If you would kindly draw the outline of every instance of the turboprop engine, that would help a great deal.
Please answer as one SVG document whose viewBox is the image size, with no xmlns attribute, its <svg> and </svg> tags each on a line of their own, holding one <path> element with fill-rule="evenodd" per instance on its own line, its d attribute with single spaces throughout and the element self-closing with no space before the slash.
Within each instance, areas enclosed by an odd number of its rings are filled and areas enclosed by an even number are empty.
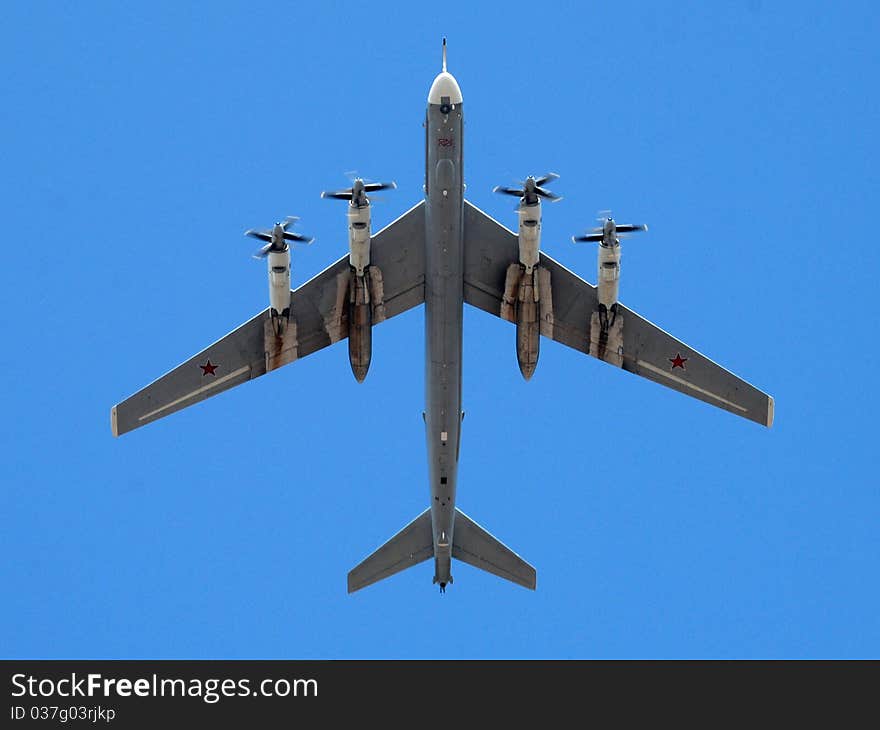
<svg viewBox="0 0 880 730">
<path fill-rule="evenodd" d="M 348 286 L 348 333 L 350 365 L 357 381 L 362 382 L 366 377 L 371 361 L 371 334 L 375 308 L 383 306 L 382 275 L 379 269 L 371 265 L 370 257 L 371 223 L 370 204 L 367 193 L 396 188 L 395 182 L 379 183 L 366 182 L 356 177 L 351 188 L 337 191 L 326 191 L 321 194 L 322 198 L 349 200 L 347 215 L 350 256 L 350 274 Z"/>
<path fill-rule="evenodd" d="M 621 250 L 620 243 L 620 235 L 640 231 L 647 231 L 647 224 L 617 224 L 611 216 L 597 219 L 604 225 L 592 229 L 585 235 L 572 237 L 572 242 L 599 242 L 597 279 L 600 326 L 605 333 L 614 325 L 618 307 Z"/>
<path fill-rule="evenodd" d="M 290 317 L 291 296 L 290 283 L 290 249 L 289 242 L 311 243 L 314 239 L 288 230 L 289 226 L 299 219 L 288 215 L 283 222 L 276 222 L 272 229 L 264 231 L 248 230 L 244 234 L 268 243 L 254 254 L 254 258 L 267 258 L 268 262 L 269 294 L 271 315 L 276 333 L 280 335 L 286 327 Z"/>
<path fill-rule="evenodd" d="M 517 208 L 519 220 L 518 238 L 519 246 L 519 262 L 510 264 L 507 271 L 505 286 L 505 301 L 513 308 L 512 317 L 517 326 L 516 338 L 517 359 L 524 378 L 528 380 L 536 368 L 539 354 L 542 295 L 549 296 L 549 292 L 542 292 L 543 287 L 549 290 L 549 273 L 539 266 L 541 230 L 541 197 L 556 202 L 562 197 L 542 187 L 560 177 L 552 172 L 538 178 L 530 176 L 524 180 L 519 188 L 496 186 L 494 192 L 520 197 L 520 202 Z M 552 301 L 546 301 L 544 305 L 552 307 Z"/>
</svg>

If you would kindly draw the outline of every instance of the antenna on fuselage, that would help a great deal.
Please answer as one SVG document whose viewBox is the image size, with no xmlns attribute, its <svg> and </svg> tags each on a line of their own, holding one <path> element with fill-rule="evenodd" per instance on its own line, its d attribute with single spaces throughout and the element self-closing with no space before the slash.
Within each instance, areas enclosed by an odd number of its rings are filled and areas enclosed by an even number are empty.
<svg viewBox="0 0 880 730">
<path fill-rule="evenodd" d="M 446 37 L 443 37 L 442 42 L 442 71 L 445 72 L 447 71 L 446 52 Z"/>
</svg>

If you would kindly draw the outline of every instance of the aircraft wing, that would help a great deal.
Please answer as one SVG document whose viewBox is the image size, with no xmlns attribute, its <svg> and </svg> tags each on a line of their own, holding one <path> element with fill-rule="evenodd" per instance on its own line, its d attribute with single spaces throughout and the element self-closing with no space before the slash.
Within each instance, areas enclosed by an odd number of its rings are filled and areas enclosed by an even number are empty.
<svg viewBox="0 0 880 730">
<path fill-rule="evenodd" d="M 111 425 L 114 436 L 118 436 L 308 355 L 347 337 L 348 331 L 346 297 L 349 274 L 349 258 L 347 254 L 292 292 L 291 319 L 284 334 L 280 337 L 275 334 L 268 308 L 239 327 L 111 409 Z M 371 266 L 381 272 L 379 279 L 384 295 L 374 308 L 373 322 L 377 324 L 424 302 L 424 249 L 425 245 L 424 200 L 423 200 L 371 238 Z"/>
<path fill-rule="evenodd" d="M 769 427 L 773 421 L 774 403 L 772 398 L 621 304 L 615 321 L 607 336 L 602 336 L 598 321 L 597 289 L 545 254 L 540 253 L 540 265 L 545 271 L 541 288 L 541 334 L 576 350 L 743 417 Z M 471 305 L 512 322 L 514 310 L 504 302 L 506 273 L 509 265 L 519 261 L 518 238 L 516 234 L 465 200 L 464 243 L 464 299 Z"/>
</svg>

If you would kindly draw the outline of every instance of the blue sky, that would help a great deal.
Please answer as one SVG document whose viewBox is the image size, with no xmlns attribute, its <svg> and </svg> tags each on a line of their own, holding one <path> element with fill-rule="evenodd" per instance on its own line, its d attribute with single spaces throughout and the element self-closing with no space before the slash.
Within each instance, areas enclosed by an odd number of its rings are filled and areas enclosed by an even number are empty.
<svg viewBox="0 0 880 730">
<path fill-rule="evenodd" d="M 871 3 L 750 2 L 448 4 L 7 2 L 3 7 L 0 207 L 7 232 L 0 287 L 3 317 L 0 529 L 0 655 L 7 658 L 413 658 L 880 657 L 876 361 L 877 242 L 878 13 Z M 345 184 L 345 170 L 399 183 L 373 210 L 378 229 L 422 196 L 424 106 L 444 35 L 464 95 L 467 197 L 512 228 L 512 200 L 491 194 L 492 186 L 552 169 L 564 201 L 544 210 L 544 251 L 593 282 L 596 251 L 569 242 L 609 207 L 620 221 L 648 222 L 651 231 L 625 242 L 620 297 L 627 305 L 775 397 L 776 424 L 768 430 L 545 341 L 536 375 L 526 384 L 517 370 L 513 328 L 479 311 L 465 312 L 464 409 L 458 506 L 537 567 L 539 588 L 533 593 L 457 563 L 454 584 L 441 598 L 429 562 L 349 597 L 346 571 L 425 508 L 428 495 L 423 424 L 423 320 L 420 308 L 376 328 L 370 376 L 357 385 L 342 344 L 118 439 L 110 436 L 109 409 L 119 401 L 267 306 L 265 271 L 242 232 L 294 214 L 317 243 L 295 251 L 293 282 L 298 286 L 346 251 L 344 208 L 318 193 Z"/>
</svg>

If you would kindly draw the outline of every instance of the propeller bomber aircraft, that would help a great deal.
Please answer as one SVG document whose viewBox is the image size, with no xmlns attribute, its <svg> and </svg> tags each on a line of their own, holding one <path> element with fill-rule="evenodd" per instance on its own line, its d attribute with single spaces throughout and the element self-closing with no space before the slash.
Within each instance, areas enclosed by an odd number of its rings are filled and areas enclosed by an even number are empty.
<svg viewBox="0 0 880 730">
<path fill-rule="evenodd" d="M 376 234 L 371 233 L 369 193 L 396 187 L 394 183 L 368 183 L 358 178 L 348 190 L 321 193 L 324 198 L 348 200 L 349 253 L 295 290 L 290 289 L 290 244 L 313 240 L 288 230 L 297 219 L 288 218 L 267 231 L 245 232 L 265 243 L 255 256 L 268 259 L 269 307 L 216 342 L 111 409 L 111 430 L 116 437 L 348 338 L 350 365 L 357 381 L 363 381 L 371 364 L 371 327 L 419 305 L 425 304 L 425 419 L 429 482 L 429 507 L 348 573 L 348 591 L 356 591 L 433 557 L 435 582 L 443 592 L 452 579 L 452 557 L 528 588 L 536 588 L 536 569 L 456 507 L 462 402 L 462 326 L 464 302 L 516 325 L 516 355 L 524 378 L 529 379 L 536 369 L 542 336 L 769 428 L 775 411 L 772 398 L 619 303 L 620 236 L 648 229 L 644 225 L 618 224 L 608 215 L 599 227 L 572 240 L 598 243 L 598 286 L 592 286 L 541 251 L 541 200 L 561 199 L 545 187 L 559 175 L 528 177 L 520 188 L 498 187 L 494 191 L 519 197 L 516 234 L 463 198 L 463 101 L 459 84 L 446 67 L 446 43 L 443 39 L 442 71 L 435 77 L 427 96 L 424 199 Z"/>
</svg>

